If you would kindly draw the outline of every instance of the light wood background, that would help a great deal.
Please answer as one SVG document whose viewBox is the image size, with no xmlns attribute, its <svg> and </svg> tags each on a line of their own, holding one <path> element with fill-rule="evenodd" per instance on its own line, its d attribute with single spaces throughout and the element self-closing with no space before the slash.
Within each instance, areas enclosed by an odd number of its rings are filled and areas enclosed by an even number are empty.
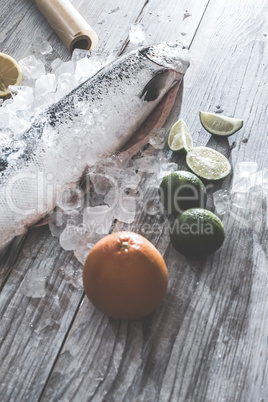
<svg viewBox="0 0 268 402">
<path fill-rule="evenodd" d="M 118 321 L 108 318 L 96 310 L 84 296 L 83 290 L 74 280 L 81 272 L 82 267 L 73 254 L 62 250 L 57 239 L 51 236 L 47 227 L 31 230 L 24 238 L 16 239 L 17 252 L 10 253 L 0 271 L 1 292 L 0 297 L 0 401 L 108 401 L 176 401 L 199 402 L 268 401 L 268 261 L 266 208 L 264 204 L 262 223 L 252 228 L 238 221 L 230 214 L 224 215 L 223 221 L 226 231 L 226 239 L 222 248 L 204 261 L 193 263 L 175 251 L 169 243 L 167 216 L 156 217 L 145 214 L 141 205 L 134 223 L 128 226 L 117 222 L 114 230 L 130 229 L 143 234 L 146 224 L 157 224 L 160 230 L 146 234 L 164 256 L 169 272 L 169 289 L 164 302 L 153 314 L 142 320 L 131 322 Z M 191 65 L 185 77 L 182 109 L 180 114 L 189 126 L 195 145 L 208 145 L 224 153 L 235 167 L 240 161 L 257 161 L 260 168 L 268 167 L 268 118 L 267 74 L 268 46 L 268 2 L 261 0 L 179 0 L 102 1 L 72 0 L 72 2 L 98 33 L 99 39 L 98 51 L 119 53 L 128 50 L 128 33 L 131 23 L 140 22 L 144 25 L 148 42 L 180 41 L 191 49 Z M 53 56 L 68 60 L 70 55 L 30 0 L 8 0 L 0 5 L 0 51 L 10 54 L 18 60 L 31 52 L 32 43 L 39 37 L 45 37 L 53 47 Z M 200 127 L 198 110 L 214 111 L 220 105 L 224 115 L 244 118 L 244 128 L 231 137 L 219 140 L 213 138 Z M 25 297 L 22 287 L 27 272 L 34 269 L 46 271 L 46 295 L 40 299 Z M 140 185 L 149 200 L 156 194 L 149 175 Z M 220 188 L 230 189 L 231 175 L 212 190 Z M 166 150 L 167 156 L 184 168 L 184 161 Z M 192 15 L 184 19 L 186 11 Z"/>
</svg>

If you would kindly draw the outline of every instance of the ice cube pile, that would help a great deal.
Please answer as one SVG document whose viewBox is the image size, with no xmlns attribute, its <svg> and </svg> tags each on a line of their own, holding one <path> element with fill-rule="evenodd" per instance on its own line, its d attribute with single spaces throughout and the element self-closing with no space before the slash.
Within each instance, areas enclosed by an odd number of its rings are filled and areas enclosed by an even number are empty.
<svg viewBox="0 0 268 402">
<path fill-rule="evenodd" d="M 258 169 L 258 163 L 254 161 L 245 161 L 237 164 L 236 168 L 234 170 L 232 184 L 230 191 L 221 189 L 213 193 L 213 199 L 216 211 L 220 215 L 229 214 L 237 221 L 241 223 L 245 226 L 259 232 L 263 226 L 268 224 L 268 212 L 267 208 L 268 196 L 268 169 Z"/>
<path fill-rule="evenodd" d="M 58 58 L 53 57 L 52 52 L 52 48 L 47 41 L 41 39 L 33 43 L 31 53 L 18 62 L 22 70 L 23 76 L 21 86 L 9 86 L 13 97 L 7 100 L 0 105 L 0 146 L 1 144 L 1 139 L 6 140 L 6 134 L 14 139 L 18 139 L 23 132 L 30 126 L 32 116 L 37 113 L 41 112 L 50 105 L 56 102 L 80 84 L 93 75 L 114 58 L 113 54 L 100 54 L 81 49 L 75 49 L 70 60 L 65 62 Z"/>
<path fill-rule="evenodd" d="M 153 155 L 149 155 L 147 147 L 146 154 L 134 159 L 121 160 L 119 156 L 107 157 L 103 165 L 89 167 L 88 171 L 83 183 L 83 190 L 79 188 L 64 191 L 58 200 L 57 207 L 49 216 L 49 225 L 52 236 L 58 237 L 61 247 L 66 250 L 73 250 L 76 257 L 83 264 L 88 253 L 95 243 L 110 232 L 116 220 L 128 225 L 134 222 L 138 206 L 145 205 L 145 195 L 139 186 L 143 176 L 151 173 L 152 178 L 150 185 L 155 192 L 154 210 L 148 205 L 148 210 L 142 211 L 151 215 L 157 214 L 163 208 L 159 200 L 157 190 L 163 176 L 178 169 L 178 164 L 167 162 L 161 150 L 157 158 Z M 154 150 L 150 144 L 149 149 Z"/>
</svg>

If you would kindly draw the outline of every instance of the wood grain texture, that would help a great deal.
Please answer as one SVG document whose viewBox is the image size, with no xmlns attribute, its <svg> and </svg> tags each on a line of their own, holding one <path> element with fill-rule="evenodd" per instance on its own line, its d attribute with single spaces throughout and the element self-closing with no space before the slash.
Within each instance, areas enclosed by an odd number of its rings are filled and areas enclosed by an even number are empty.
<svg viewBox="0 0 268 402">
<path fill-rule="evenodd" d="M 267 368 L 265 358 L 259 358 L 259 347 L 266 348 L 268 335 L 260 329 L 259 324 L 266 314 L 260 309 L 255 320 L 251 311 L 256 309 L 258 294 L 252 290 L 262 289 L 262 300 L 267 298 L 266 273 L 261 284 L 259 272 L 255 277 L 255 267 L 262 272 L 267 264 L 267 257 L 263 248 L 268 230 L 263 226 L 261 234 L 241 225 L 234 216 L 225 216 L 224 221 L 226 229 L 226 240 L 221 250 L 202 263 L 194 263 L 178 255 L 169 244 L 167 234 L 168 222 L 148 215 L 142 209 L 130 229 L 142 232 L 145 227 L 153 227 L 153 223 L 158 223 L 159 232 L 146 233 L 147 237 L 154 242 L 164 255 L 170 274 L 168 295 L 160 308 L 151 317 L 136 323 L 122 323 L 106 319 L 107 326 L 90 344 L 85 346 L 91 308 L 88 301 L 84 302 L 74 322 L 74 328 L 82 327 L 80 335 L 71 333 L 63 348 L 43 396 L 45 401 L 71 395 L 72 399 L 79 400 L 79 396 L 88 400 L 115 400 L 234 401 L 254 400 L 257 394 L 260 401 L 268 392 L 264 378 Z M 240 148 L 249 146 L 242 141 L 246 133 L 242 131 L 232 138 L 217 141 L 201 131 L 197 113 L 201 106 L 207 110 L 219 104 L 233 114 L 240 113 L 246 120 L 248 115 L 241 111 L 246 104 L 247 99 L 251 99 L 252 79 L 245 86 L 245 66 L 250 64 L 254 47 L 247 48 L 248 42 L 254 42 L 259 34 L 260 26 L 250 18 L 250 7 L 238 2 L 232 10 L 221 2 L 210 2 L 191 47 L 193 58 L 193 68 L 188 71 L 185 78 L 184 100 L 181 115 L 195 127 L 193 132 L 196 145 L 209 145 L 228 155 L 235 162 Z M 264 66 L 260 66 L 254 75 L 254 87 L 261 91 Z M 146 200 L 156 197 L 155 189 L 150 188 L 150 177 L 142 185 Z M 67 381 L 61 382 L 62 386 L 56 390 L 57 377 L 62 375 L 72 360 L 72 369 Z M 90 356 L 92 348 L 98 365 L 88 364 L 80 349 L 84 347 L 84 355 Z M 110 345 L 108 354 L 100 340 L 107 341 L 107 331 Z M 254 146 L 251 150 L 251 157 L 255 161 L 257 150 Z M 235 28 L 239 39 L 236 43 L 233 39 Z M 266 101 L 262 95 L 256 103 L 261 104 Z M 125 229 L 130 227 L 118 224 L 116 229 Z M 230 177 L 222 185 L 228 187 L 230 183 Z M 232 148 L 233 138 L 237 140 L 237 146 Z M 180 166 L 185 167 L 183 160 L 178 159 Z M 253 369 L 256 383 L 251 381 Z M 267 158 L 260 166 L 267 166 Z M 80 382 L 74 384 L 74 378 L 79 378 Z M 263 49 L 258 58 L 264 58 Z M 260 339 L 255 345 L 257 333 Z M 200 47 L 204 52 L 200 58 Z M 262 13 L 260 4 L 257 12 Z M 225 54 L 224 60 L 218 55 Z M 243 154 L 238 160 L 244 160 Z M 260 136 L 262 147 L 264 141 Z"/>
<path fill-rule="evenodd" d="M 131 226 L 117 222 L 114 230 L 131 229 L 144 235 L 155 244 L 165 258 L 169 272 L 168 293 L 161 306 L 149 317 L 135 322 L 123 322 L 107 318 L 95 309 L 84 296 L 78 279 L 81 268 L 72 255 L 60 249 L 57 240 L 50 236 L 47 227 L 29 231 L 22 249 L 13 266 L 4 267 L 3 286 L 0 297 L 1 337 L 0 358 L 3 363 L 0 375 L 0 394 L 3 401 L 120 401 L 266 401 L 268 393 L 267 377 L 268 337 L 267 332 L 268 322 L 268 257 L 267 204 L 256 216 L 256 221 L 241 220 L 234 209 L 222 218 L 227 233 L 224 245 L 218 252 L 201 262 L 190 261 L 175 251 L 169 243 L 168 229 L 170 221 L 165 213 L 150 213 L 143 204 L 159 206 L 154 177 L 149 174 L 140 185 L 136 220 Z M 87 1 L 76 1 L 75 5 L 88 15 L 90 23 L 100 35 L 100 49 L 118 51 L 126 41 L 130 23 L 140 21 L 144 24 L 147 36 L 154 42 L 165 39 L 183 41 L 191 48 L 192 64 L 185 77 L 182 109 L 181 114 L 192 132 L 195 145 L 208 145 L 224 153 L 231 160 L 233 167 L 241 160 L 257 160 L 261 168 L 268 166 L 266 133 L 267 129 L 267 15 L 267 5 L 261 1 L 239 0 L 230 3 L 213 0 L 206 2 L 188 1 L 180 2 L 151 0 L 147 3 L 126 4 L 98 3 L 87 8 Z M 19 45 L 26 36 L 26 22 L 49 39 L 58 53 L 66 60 L 69 56 L 46 24 L 26 0 L 26 8 L 17 0 L 12 3 L 19 15 L 16 21 L 22 21 L 19 28 L 5 20 L 0 22 L 1 41 L 5 32 L 20 32 Z M 198 111 L 202 109 L 212 111 L 219 105 L 225 114 L 244 118 L 244 128 L 230 138 L 217 140 L 204 131 L 198 120 Z M 22 291 L 28 271 L 35 270 L 46 275 L 46 295 L 40 299 L 25 297 Z M 5 38 L 3 51 L 12 52 L 20 57 L 24 54 L 12 37 Z M 184 158 L 176 156 L 165 148 L 165 156 L 185 168 Z M 232 175 L 222 182 L 210 188 L 209 193 L 221 187 L 229 189 Z M 186 9 L 192 15 L 183 20 Z M 5 3 L 4 10 L 7 16 L 8 7 Z M 30 48 L 29 38 L 26 48 Z"/>
</svg>

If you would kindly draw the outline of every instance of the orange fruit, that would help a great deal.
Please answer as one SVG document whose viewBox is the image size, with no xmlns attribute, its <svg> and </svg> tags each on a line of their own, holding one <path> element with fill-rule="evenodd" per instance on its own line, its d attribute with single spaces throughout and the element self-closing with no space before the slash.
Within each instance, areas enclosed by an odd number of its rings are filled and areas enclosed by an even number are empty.
<svg viewBox="0 0 268 402">
<path fill-rule="evenodd" d="M 83 283 L 86 295 L 95 306 L 104 313 L 113 318 L 129 320 L 138 319 L 151 313 L 162 301 L 166 293 L 168 281 L 168 273 L 166 265 L 162 256 L 152 243 L 142 236 L 133 232 L 123 231 L 108 235 L 95 244 L 89 253 L 84 265 L 83 276 Z"/>
</svg>

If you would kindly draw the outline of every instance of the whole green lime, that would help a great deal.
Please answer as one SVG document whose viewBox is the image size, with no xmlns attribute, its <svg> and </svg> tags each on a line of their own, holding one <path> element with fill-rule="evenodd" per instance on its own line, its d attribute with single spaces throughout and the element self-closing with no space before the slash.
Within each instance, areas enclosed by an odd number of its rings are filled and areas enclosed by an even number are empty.
<svg viewBox="0 0 268 402">
<path fill-rule="evenodd" d="M 187 210 L 176 218 L 170 230 L 170 234 L 171 242 L 175 249 L 186 256 L 196 259 L 204 258 L 214 252 L 221 247 L 225 237 L 224 227 L 220 219 L 214 214 L 206 209 L 198 208 L 193 208 Z"/>
<path fill-rule="evenodd" d="M 181 213 L 190 208 L 195 208 L 200 207 L 204 208 L 206 204 L 206 200 L 207 196 L 205 187 L 201 180 L 194 174 L 186 171 L 175 171 L 164 177 L 160 185 L 159 190 L 159 194 L 161 201 L 168 213 L 172 214 L 176 216 Z"/>
</svg>

